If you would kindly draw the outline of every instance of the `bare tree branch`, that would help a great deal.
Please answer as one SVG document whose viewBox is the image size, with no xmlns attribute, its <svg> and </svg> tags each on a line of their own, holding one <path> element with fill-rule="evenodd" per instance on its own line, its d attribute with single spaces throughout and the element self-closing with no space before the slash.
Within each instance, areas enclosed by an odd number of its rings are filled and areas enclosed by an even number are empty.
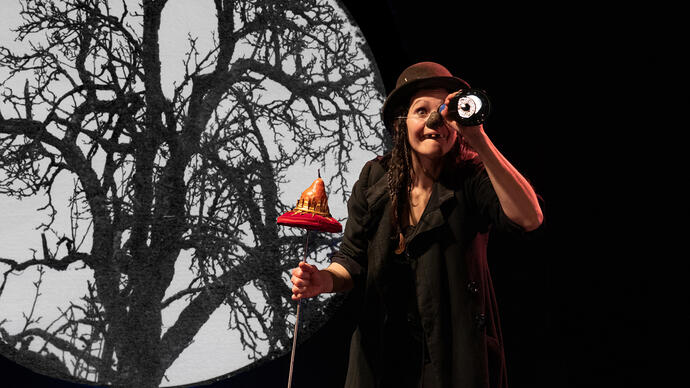
<svg viewBox="0 0 690 388">
<path fill-rule="evenodd" d="M 42 259 L 38 260 L 34 259 L 22 262 L 18 262 L 12 259 L 0 258 L 0 263 L 2 263 L 10 266 L 12 271 L 19 272 L 24 270 L 30 267 L 39 265 L 48 267 L 49 268 L 61 271 L 65 270 L 71 264 L 78 261 L 89 262 L 91 256 L 88 254 L 75 252 L 58 259 Z"/>
<path fill-rule="evenodd" d="M 61 339 L 50 333 L 38 328 L 31 328 L 21 332 L 21 333 L 14 335 L 10 335 L 5 332 L 3 335 L 3 340 L 12 346 L 23 338 L 33 336 L 41 338 L 57 348 L 71 354 L 78 354 L 82 359 L 90 364 L 95 366 L 100 363 L 100 359 L 87 353 L 73 345 L 68 341 Z M 5 330 L 0 328 L 0 330 Z"/>
<path fill-rule="evenodd" d="M 10 76 L 0 84 L 4 115 L 0 116 L 0 194 L 20 198 L 42 195 L 48 202 L 38 211 L 49 216 L 42 228 L 53 233 L 57 244 L 44 234 L 32 260 L 0 259 L 6 267 L 0 293 L 8 286 L 8 276 L 36 266 L 65 271 L 79 261 L 94 274 L 83 299 L 71 302 L 52 323 L 41 322 L 30 312 L 24 331 L 9 336 L 0 320 L 0 333 L 7 342 L 19 346 L 31 336 L 43 340 L 41 350 L 60 349 L 62 362 L 76 377 L 120 387 L 154 387 L 223 302 L 230 308 L 229 325 L 238 333 L 250 359 L 277 355 L 288 350 L 292 331 L 289 316 L 295 312 L 285 274 L 303 255 L 302 234 L 276 226 L 277 216 L 290 208 L 281 195 L 292 167 L 300 164 L 335 165 L 330 182 L 346 201 L 348 186 L 346 175 L 353 149 L 379 151 L 384 141 L 377 109 L 370 109 L 382 96 L 370 61 L 362 57 L 356 35 L 327 0 L 304 0 L 297 2 L 214 0 L 216 30 L 211 47 L 202 52 L 200 38 L 189 36 L 182 77 L 173 84 L 173 95 L 166 98 L 161 72 L 160 35 L 166 1 L 143 0 L 137 10 L 127 1 L 87 0 L 22 1 L 22 25 L 16 29 L 17 37 L 28 43 L 23 54 L 0 46 L 0 65 Z M 316 236 L 311 247 L 321 261 L 335 248 L 340 236 Z M 176 268 L 184 253 L 194 280 L 180 288 L 173 282 Z M 163 333 L 162 309 L 185 302 L 171 327 Z M 69 198 L 60 198 L 57 184 L 66 180 L 74 183 Z M 56 231 L 58 215 L 65 211 L 70 220 L 67 231 Z M 312 318 L 324 317 L 327 304 L 315 301 Z"/>
</svg>

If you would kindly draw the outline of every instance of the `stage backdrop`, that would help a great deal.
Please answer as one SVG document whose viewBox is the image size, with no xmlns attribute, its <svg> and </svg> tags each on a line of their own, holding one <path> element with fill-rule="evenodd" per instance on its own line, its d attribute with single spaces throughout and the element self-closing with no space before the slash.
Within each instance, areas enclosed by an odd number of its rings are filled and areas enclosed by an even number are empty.
<svg viewBox="0 0 690 388">
<path fill-rule="evenodd" d="M 384 87 L 365 41 L 342 5 L 336 0 L 307 0 L 298 2 L 206 0 L 66 0 L 44 1 L 13 0 L 0 2 L 0 114 L 0 354 L 37 372 L 68 381 L 141 387 L 183 385 L 224 376 L 257 361 L 277 358 L 290 351 L 296 306 L 290 297 L 289 272 L 304 255 L 304 231 L 276 226 L 276 217 L 294 206 L 302 191 L 320 174 L 325 179 L 332 214 L 345 225 L 346 201 L 361 166 L 389 145 L 379 117 Z M 304 304 L 300 339 L 305 340 L 328 319 L 340 299 L 324 297 Z M 313 234 L 308 247 L 309 262 L 325 267 L 342 234 Z"/>
</svg>

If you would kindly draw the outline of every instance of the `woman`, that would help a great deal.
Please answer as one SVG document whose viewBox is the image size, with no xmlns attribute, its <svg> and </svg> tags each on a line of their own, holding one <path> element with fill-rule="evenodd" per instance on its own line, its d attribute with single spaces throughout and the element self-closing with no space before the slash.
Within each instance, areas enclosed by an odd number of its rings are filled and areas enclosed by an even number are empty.
<svg viewBox="0 0 690 388">
<path fill-rule="evenodd" d="M 447 109 L 438 114 L 438 108 L 460 90 L 470 88 L 467 83 L 437 63 L 421 62 L 405 69 L 383 105 L 384 122 L 394 138 L 393 152 L 366 163 L 348 201 L 348 219 L 339 252 L 332 257 L 330 266 L 322 271 L 304 262 L 292 271 L 293 299 L 308 298 L 322 293 L 347 291 L 354 288 L 363 292 L 362 309 L 351 343 L 346 387 L 505 387 L 505 362 L 498 318 L 486 257 L 486 245 L 489 226 L 522 234 L 538 229 L 543 218 L 536 194 L 524 177 L 505 159 L 488 138 L 481 125 L 465 127 L 450 119 Z"/>
</svg>

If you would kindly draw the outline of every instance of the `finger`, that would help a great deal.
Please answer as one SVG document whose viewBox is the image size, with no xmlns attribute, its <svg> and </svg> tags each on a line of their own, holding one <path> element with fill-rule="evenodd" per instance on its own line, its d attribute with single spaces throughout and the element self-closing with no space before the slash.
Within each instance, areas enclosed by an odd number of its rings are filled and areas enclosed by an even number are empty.
<svg viewBox="0 0 690 388">
<path fill-rule="evenodd" d="M 444 103 L 447 105 L 453 97 L 454 97 L 463 91 L 462 89 L 461 89 L 457 91 L 449 94 L 446 96 L 445 101 Z"/>
<path fill-rule="evenodd" d="M 318 270 L 316 266 L 308 264 L 309 263 L 304 262 L 300 262 L 299 264 L 299 268 L 303 271 L 308 273 L 312 273 Z"/>
<path fill-rule="evenodd" d="M 307 272 L 300 269 L 296 275 L 294 275 L 300 279 L 307 280 L 311 279 L 311 274 Z"/>
<path fill-rule="evenodd" d="M 305 287 L 309 285 L 311 283 L 303 279 L 295 277 L 294 277 L 292 278 L 291 279 L 292 284 L 299 287 Z"/>
<path fill-rule="evenodd" d="M 292 269 L 292 275 L 295 276 L 302 278 L 306 275 L 309 276 L 307 272 L 303 269 L 299 267 Z"/>
<path fill-rule="evenodd" d="M 309 296 L 305 293 L 294 293 L 291 298 L 294 300 L 298 300 L 308 298 Z"/>
<path fill-rule="evenodd" d="M 307 268 L 299 268 L 295 275 L 300 278 L 303 279 L 307 280 L 311 278 L 313 272 L 311 271 Z"/>
<path fill-rule="evenodd" d="M 311 278 L 311 274 L 305 271 L 301 268 L 297 268 L 293 270 L 293 276 L 294 276 L 298 278 L 307 280 Z"/>
<path fill-rule="evenodd" d="M 305 293 L 306 289 L 306 287 L 302 287 L 294 286 L 292 288 L 292 293 L 295 295 L 300 295 Z"/>
</svg>

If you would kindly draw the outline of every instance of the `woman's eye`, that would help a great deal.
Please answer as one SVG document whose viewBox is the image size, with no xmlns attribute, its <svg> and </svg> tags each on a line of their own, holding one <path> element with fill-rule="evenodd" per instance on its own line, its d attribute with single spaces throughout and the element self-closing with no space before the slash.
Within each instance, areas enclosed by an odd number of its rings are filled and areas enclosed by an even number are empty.
<svg viewBox="0 0 690 388">
<path fill-rule="evenodd" d="M 415 110 L 415 114 L 419 116 L 425 116 L 428 112 L 426 108 L 419 108 Z"/>
</svg>

